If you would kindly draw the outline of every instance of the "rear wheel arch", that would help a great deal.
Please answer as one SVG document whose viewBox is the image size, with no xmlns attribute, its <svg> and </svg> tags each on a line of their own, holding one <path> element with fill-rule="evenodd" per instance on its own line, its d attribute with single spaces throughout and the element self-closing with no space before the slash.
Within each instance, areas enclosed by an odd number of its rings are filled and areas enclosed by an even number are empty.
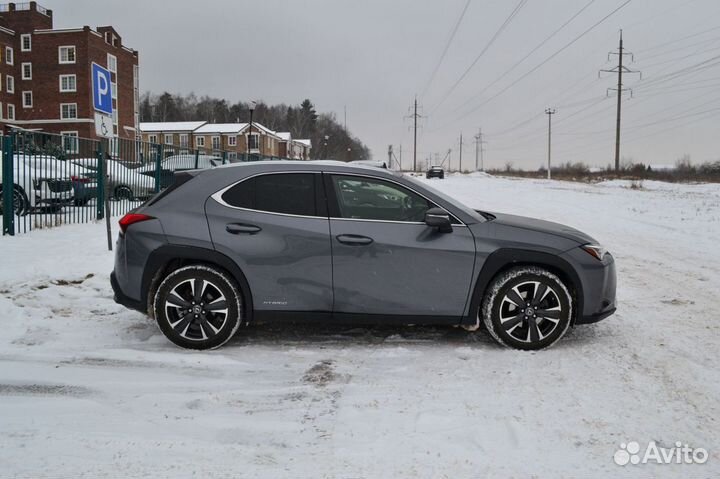
<svg viewBox="0 0 720 479">
<path fill-rule="evenodd" d="M 243 316 L 248 323 L 252 320 L 254 310 L 251 291 L 248 281 L 241 269 L 228 257 L 214 250 L 197 247 L 173 245 L 165 245 L 153 251 L 146 262 L 142 280 L 142 294 L 141 303 L 147 305 L 148 314 L 152 315 L 152 304 L 155 293 L 164 278 L 177 269 L 191 265 L 204 265 L 213 267 L 225 272 L 236 282 L 243 296 Z"/>
<path fill-rule="evenodd" d="M 477 320 L 477 313 L 490 286 L 495 278 L 512 268 L 523 266 L 531 266 L 543 268 L 558 276 L 570 291 L 575 303 L 573 319 L 571 317 L 571 325 L 574 325 L 576 318 L 583 312 L 583 290 L 580 277 L 570 263 L 556 255 L 538 251 L 507 248 L 501 248 L 490 254 L 485 261 L 481 269 L 474 288 L 466 324 L 475 324 Z"/>
</svg>

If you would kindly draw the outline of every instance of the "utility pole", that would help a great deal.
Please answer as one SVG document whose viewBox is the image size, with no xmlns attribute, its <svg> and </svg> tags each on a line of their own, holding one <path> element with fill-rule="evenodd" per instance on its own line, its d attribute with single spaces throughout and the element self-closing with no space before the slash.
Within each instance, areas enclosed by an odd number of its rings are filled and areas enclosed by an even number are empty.
<svg viewBox="0 0 720 479">
<path fill-rule="evenodd" d="M 552 108 L 548 108 L 544 111 L 548 116 L 548 162 L 547 175 L 547 179 L 551 179 L 551 123 L 552 115 L 556 114 L 556 109 Z"/>
<path fill-rule="evenodd" d="M 392 169 L 392 163 L 393 151 L 393 147 L 394 146 L 390 145 L 388 147 L 388 161 L 387 165 L 389 169 Z"/>
<path fill-rule="evenodd" d="M 478 134 L 474 136 L 476 147 L 475 170 L 478 171 L 478 156 L 480 160 L 480 171 L 484 171 L 484 156 L 483 158 L 484 149 L 483 144 L 488 143 L 482 140 L 483 136 L 481 128 L 478 129 Z"/>
<path fill-rule="evenodd" d="M 615 171 L 619 173 L 620 165 L 620 146 L 621 124 L 621 115 L 622 95 L 624 91 L 630 91 L 632 96 L 632 89 L 623 88 L 623 74 L 630 74 L 639 73 L 642 79 L 641 72 L 629 69 L 623 65 L 623 57 L 627 55 L 631 56 L 631 61 L 634 61 L 632 53 L 624 51 L 622 32 L 620 29 L 620 34 L 618 51 L 608 53 L 608 60 L 611 55 L 618 55 L 618 66 L 612 69 L 601 69 L 598 75 L 600 77 L 601 73 L 617 73 L 618 80 L 617 84 L 617 88 L 609 88 L 607 91 L 608 97 L 610 91 L 616 91 L 617 97 L 616 126 L 615 159 Z"/>
<path fill-rule="evenodd" d="M 416 95 L 411 109 L 411 113 L 405 118 L 412 118 L 413 124 L 412 128 L 413 130 L 413 171 L 417 171 L 417 139 L 418 119 L 423 118 L 423 117 L 418 111 L 418 106 L 417 97 Z"/>
<path fill-rule="evenodd" d="M 462 132 L 460 133 L 459 148 L 459 172 L 462 173 L 462 159 L 463 145 L 463 141 Z"/>
</svg>

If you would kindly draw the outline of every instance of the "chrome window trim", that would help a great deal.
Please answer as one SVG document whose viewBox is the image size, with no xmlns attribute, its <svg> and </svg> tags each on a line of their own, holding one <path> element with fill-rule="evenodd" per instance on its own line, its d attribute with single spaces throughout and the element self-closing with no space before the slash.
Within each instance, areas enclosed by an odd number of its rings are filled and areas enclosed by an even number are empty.
<svg viewBox="0 0 720 479">
<path fill-rule="evenodd" d="M 299 173 L 320 175 L 324 173 L 332 175 L 365 177 L 390 182 L 407 189 L 422 197 L 422 198 L 434 204 L 436 203 L 426 197 L 426 196 L 412 188 L 393 180 L 373 175 L 368 175 L 364 174 L 309 170 L 286 170 L 284 171 L 260 172 L 246 177 L 231 184 L 212 194 L 211 198 L 221 205 L 233 209 L 250 212 L 290 217 L 346 221 L 359 221 L 381 223 L 406 224 L 415 225 L 427 225 L 423 222 L 418 222 L 354 218 L 340 218 L 328 216 L 300 215 L 267 211 L 234 206 L 229 204 L 222 199 L 222 195 L 230 189 L 243 182 L 258 176 L 274 174 L 297 174 Z M 468 227 L 465 223 L 448 211 L 449 215 L 458 220 L 461 224 L 452 224 L 453 227 Z"/>
</svg>

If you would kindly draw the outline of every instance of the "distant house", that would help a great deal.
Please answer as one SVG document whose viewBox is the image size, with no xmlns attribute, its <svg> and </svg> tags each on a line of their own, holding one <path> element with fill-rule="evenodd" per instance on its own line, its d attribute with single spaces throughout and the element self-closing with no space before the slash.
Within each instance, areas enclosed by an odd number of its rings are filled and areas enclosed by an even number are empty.
<svg viewBox="0 0 720 479">
<path fill-rule="evenodd" d="M 250 159 L 271 158 L 285 158 L 301 160 L 310 160 L 311 140 L 294 140 L 289 132 L 276 132 L 254 121 L 251 129 L 249 123 L 210 123 L 203 121 L 189 121 L 185 122 L 140 122 L 141 137 L 145 142 L 164 145 L 165 154 L 185 149 L 197 149 L 216 153 L 225 152 L 229 161 L 243 160 L 248 154 Z"/>
<path fill-rule="evenodd" d="M 296 159 L 306 160 L 310 160 L 310 153 L 312 146 L 311 139 L 298 139 L 292 141 L 292 145 L 293 155 Z"/>
<path fill-rule="evenodd" d="M 141 136 L 142 140 L 149 143 L 166 145 L 168 148 L 165 149 L 166 153 L 172 151 L 172 149 L 189 149 L 194 147 L 191 141 L 192 135 L 194 131 L 206 124 L 204 121 L 188 121 L 186 122 L 141 122 L 140 125 Z"/>
</svg>

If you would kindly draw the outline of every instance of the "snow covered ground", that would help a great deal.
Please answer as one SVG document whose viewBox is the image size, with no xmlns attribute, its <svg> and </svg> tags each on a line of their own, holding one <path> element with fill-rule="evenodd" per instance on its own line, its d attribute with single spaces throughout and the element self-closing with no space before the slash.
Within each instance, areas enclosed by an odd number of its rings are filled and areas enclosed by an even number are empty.
<svg viewBox="0 0 720 479">
<path fill-rule="evenodd" d="M 639 191 L 622 181 L 591 185 L 549 181 L 494 178 L 478 174 L 431 181 L 433 185 L 475 207 L 556 220 L 584 230 L 603 242 L 617 258 L 619 281 L 619 313 L 598 324 L 578 327 L 551 350 L 534 353 L 500 349 L 482 332 L 469 334 L 452 328 L 400 328 L 266 327 L 250 329 L 217 352 L 189 352 L 170 345 L 151 321 L 114 303 L 108 279 L 113 257 L 106 251 L 103 224 L 68 226 L 0 240 L 0 477 L 315 477 L 717 477 L 720 473 L 720 304 L 720 185 L 679 185 L 645 182 Z M 710 459 L 703 465 L 616 465 L 612 458 L 620 443 L 653 441 L 668 449 L 677 442 L 707 449 Z"/>
</svg>

